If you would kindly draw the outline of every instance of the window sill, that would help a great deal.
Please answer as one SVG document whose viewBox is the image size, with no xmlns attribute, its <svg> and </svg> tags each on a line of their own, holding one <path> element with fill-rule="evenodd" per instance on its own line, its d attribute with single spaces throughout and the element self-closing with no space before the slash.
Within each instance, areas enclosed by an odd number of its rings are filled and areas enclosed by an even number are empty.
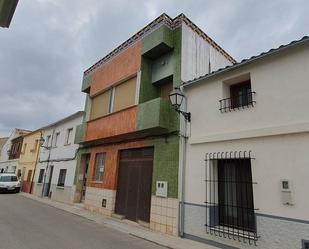
<svg viewBox="0 0 309 249">
<path fill-rule="evenodd" d="M 61 189 L 64 190 L 64 186 L 56 186 L 57 189 Z"/>
<path fill-rule="evenodd" d="M 91 183 L 100 184 L 104 183 L 102 182 L 104 181 L 91 181 Z"/>
<path fill-rule="evenodd" d="M 37 182 L 36 184 L 38 185 L 42 185 L 42 183 Z"/>
</svg>

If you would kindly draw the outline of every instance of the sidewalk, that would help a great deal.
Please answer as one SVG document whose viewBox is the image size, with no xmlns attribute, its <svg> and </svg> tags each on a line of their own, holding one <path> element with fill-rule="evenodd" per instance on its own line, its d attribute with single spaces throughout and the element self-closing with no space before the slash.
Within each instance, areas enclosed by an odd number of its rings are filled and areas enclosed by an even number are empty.
<svg viewBox="0 0 309 249">
<path fill-rule="evenodd" d="M 41 198 L 25 193 L 21 193 L 19 194 L 25 197 L 37 201 L 62 210 L 79 216 L 95 222 L 99 224 L 131 235 L 139 238 L 144 239 L 163 246 L 174 249 L 216 249 L 217 247 L 210 246 L 190 240 L 159 233 L 151 231 L 133 222 L 125 220 L 119 220 L 115 218 L 109 217 L 105 217 L 101 215 L 93 213 L 84 209 L 82 205 L 78 204 L 72 205 L 56 202 L 49 199 Z"/>
</svg>

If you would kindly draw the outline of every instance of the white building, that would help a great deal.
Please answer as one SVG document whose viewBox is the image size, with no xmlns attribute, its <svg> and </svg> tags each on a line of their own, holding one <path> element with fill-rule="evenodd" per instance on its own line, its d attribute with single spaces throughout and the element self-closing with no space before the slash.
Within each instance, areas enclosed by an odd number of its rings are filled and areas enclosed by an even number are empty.
<svg viewBox="0 0 309 249">
<path fill-rule="evenodd" d="M 76 158 L 78 151 L 78 144 L 74 144 L 74 142 L 76 127 L 82 123 L 83 113 L 85 112 L 79 111 L 61 120 L 42 128 L 45 141 L 40 151 L 39 160 L 36 170 L 34 180 L 34 194 L 38 196 L 48 196 L 53 200 L 61 202 L 72 203 L 74 199 L 75 190 L 74 181 L 76 166 Z"/>
<path fill-rule="evenodd" d="M 15 128 L 12 132 L 9 137 L 6 141 L 1 149 L 0 154 L 0 172 L 4 171 L 5 172 L 15 173 L 16 169 L 18 165 L 19 157 L 21 149 L 21 144 L 19 143 L 16 149 L 16 153 L 14 150 L 14 155 L 13 157 L 11 156 L 13 152 L 12 149 L 12 140 L 13 140 L 30 132 L 30 131 L 22 129 Z"/>
<path fill-rule="evenodd" d="M 224 248 L 274 248 L 289 249 L 309 247 L 309 200 L 307 191 L 309 190 L 309 113 L 307 109 L 309 105 L 309 36 L 302 39 L 209 74 L 197 80 L 185 83 L 183 89 L 187 97 L 187 109 L 191 114 L 191 123 L 187 126 L 188 142 L 186 148 L 184 191 L 184 233 L 186 237 Z"/>
</svg>

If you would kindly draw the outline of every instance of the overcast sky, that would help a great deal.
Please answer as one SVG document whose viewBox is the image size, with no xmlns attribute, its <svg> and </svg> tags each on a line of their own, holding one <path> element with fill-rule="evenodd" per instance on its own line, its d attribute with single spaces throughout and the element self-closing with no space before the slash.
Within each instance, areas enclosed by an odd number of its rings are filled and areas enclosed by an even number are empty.
<svg viewBox="0 0 309 249">
<path fill-rule="evenodd" d="M 33 130 L 83 109 L 85 96 L 80 91 L 83 72 L 86 69 L 159 15 L 164 12 L 173 17 L 183 13 L 195 23 L 238 61 L 280 45 L 285 44 L 309 34 L 309 0 L 189 0 L 185 1 L 177 0 L 159 0 L 155 1 L 133 0 L 20 0 L 9 29 L 0 28 L 0 136 L 8 136 L 14 127 Z"/>
</svg>

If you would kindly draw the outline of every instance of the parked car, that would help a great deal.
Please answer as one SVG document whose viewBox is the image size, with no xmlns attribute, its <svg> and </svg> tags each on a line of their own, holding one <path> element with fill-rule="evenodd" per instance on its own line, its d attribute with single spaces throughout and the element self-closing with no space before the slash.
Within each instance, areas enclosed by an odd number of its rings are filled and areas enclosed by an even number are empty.
<svg viewBox="0 0 309 249">
<path fill-rule="evenodd" d="M 16 174 L 10 173 L 1 173 L 0 176 L 0 192 L 13 192 L 17 193 L 21 191 L 20 190 L 21 185 L 19 180 Z"/>
</svg>

